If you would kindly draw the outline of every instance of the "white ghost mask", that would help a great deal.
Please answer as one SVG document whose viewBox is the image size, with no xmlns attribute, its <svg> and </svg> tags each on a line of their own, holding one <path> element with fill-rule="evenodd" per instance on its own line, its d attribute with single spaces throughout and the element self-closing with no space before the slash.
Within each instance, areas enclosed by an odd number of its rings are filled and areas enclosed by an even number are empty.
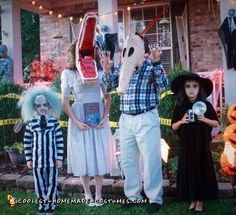
<svg viewBox="0 0 236 215">
<path fill-rule="evenodd" d="M 138 35 L 134 33 L 132 33 L 126 38 L 124 48 L 122 52 L 121 65 L 119 81 L 119 85 L 118 92 L 120 93 L 124 93 L 126 92 L 131 78 L 134 72 L 138 67 L 139 70 L 142 66 L 145 59 L 144 56 L 145 55 L 144 40 Z"/>
</svg>

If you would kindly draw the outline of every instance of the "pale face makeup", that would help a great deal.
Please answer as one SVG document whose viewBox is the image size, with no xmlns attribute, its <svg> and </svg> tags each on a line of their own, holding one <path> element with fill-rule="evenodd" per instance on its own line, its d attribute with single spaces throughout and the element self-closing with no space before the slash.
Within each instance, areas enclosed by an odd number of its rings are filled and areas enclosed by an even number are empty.
<svg viewBox="0 0 236 215">
<path fill-rule="evenodd" d="M 39 96 L 36 96 L 35 101 L 35 109 L 38 114 L 38 115 L 42 116 L 40 115 L 45 115 L 47 114 L 49 109 L 49 105 L 45 97 L 46 96 L 41 95 L 37 95 Z"/>
<path fill-rule="evenodd" d="M 199 82 L 192 80 L 188 81 L 186 81 L 184 85 L 185 92 L 189 100 L 192 101 L 196 100 L 198 96 L 200 87 L 199 84 Z"/>
</svg>

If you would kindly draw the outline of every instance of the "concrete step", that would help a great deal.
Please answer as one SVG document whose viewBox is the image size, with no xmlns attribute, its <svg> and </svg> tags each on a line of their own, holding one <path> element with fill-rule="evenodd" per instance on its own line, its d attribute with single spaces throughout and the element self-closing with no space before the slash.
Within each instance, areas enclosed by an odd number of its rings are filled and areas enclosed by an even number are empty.
<svg viewBox="0 0 236 215">
<path fill-rule="evenodd" d="M 8 174 L 0 174 L 0 190 L 19 190 L 27 192 L 34 192 L 34 184 L 33 177 L 34 176 L 30 175 Z M 58 177 L 58 189 L 60 193 L 63 196 L 83 195 L 83 189 L 81 181 L 79 177 L 68 176 L 66 177 Z M 104 179 L 103 188 L 103 196 L 124 196 L 123 188 L 124 190 L 124 179 L 113 179 L 107 178 L 109 179 Z M 233 188 L 232 184 L 228 182 L 229 183 L 218 183 L 219 191 L 219 198 L 233 198 Z M 169 185 L 169 180 L 164 179 L 163 183 L 164 195 L 166 197 L 170 196 L 174 196 L 176 192 L 176 184 Z M 91 190 L 94 194 L 95 188 L 95 182 L 93 178 L 90 182 Z M 235 191 L 236 193 L 236 186 Z"/>
</svg>

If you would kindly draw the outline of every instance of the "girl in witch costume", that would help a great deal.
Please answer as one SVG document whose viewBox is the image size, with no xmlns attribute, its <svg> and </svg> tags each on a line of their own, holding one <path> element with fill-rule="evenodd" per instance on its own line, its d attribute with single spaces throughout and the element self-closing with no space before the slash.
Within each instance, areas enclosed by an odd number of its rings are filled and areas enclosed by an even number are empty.
<svg viewBox="0 0 236 215">
<path fill-rule="evenodd" d="M 39 199 L 39 214 L 52 213 L 55 209 L 55 202 L 58 196 L 57 186 L 58 168 L 62 168 L 63 152 L 64 148 L 62 131 L 58 122 L 58 118 L 60 117 L 61 107 L 59 100 L 54 92 L 48 88 L 44 87 L 35 87 L 26 91 L 22 96 L 17 105 L 21 108 L 21 113 L 23 121 L 27 123 L 24 136 L 24 142 L 25 154 L 28 168 L 33 170 L 35 189 L 36 194 Z"/>
<path fill-rule="evenodd" d="M 216 113 L 213 107 L 206 99 L 212 92 L 213 86 L 212 82 L 208 78 L 203 78 L 196 74 L 191 72 L 187 72 L 182 75 L 176 77 L 173 81 L 170 89 L 175 93 L 177 101 L 173 112 L 172 121 L 172 129 L 176 131 L 180 139 L 180 150 L 177 177 L 177 191 L 180 198 L 191 201 L 189 209 L 199 212 L 203 211 L 203 201 L 207 198 L 217 198 L 218 188 L 210 149 L 211 133 L 213 127 L 218 127 L 219 124 Z M 203 116 L 194 115 L 196 121 L 192 122 L 190 119 L 190 115 L 186 114 L 192 112 L 192 106 L 196 101 L 201 101 L 205 103 L 207 110 Z"/>
</svg>

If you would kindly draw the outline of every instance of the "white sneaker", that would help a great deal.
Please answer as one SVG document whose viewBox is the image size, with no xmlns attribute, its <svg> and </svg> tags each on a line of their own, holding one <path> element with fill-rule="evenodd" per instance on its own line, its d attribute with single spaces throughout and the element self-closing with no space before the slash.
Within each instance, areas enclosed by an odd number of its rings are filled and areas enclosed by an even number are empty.
<svg viewBox="0 0 236 215">
<path fill-rule="evenodd" d="M 95 202 L 91 195 L 92 194 L 88 194 L 86 195 L 85 193 L 85 204 L 90 207 L 92 207 L 96 206 Z"/>
<path fill-rule="evenodd" d="M 96 205 L 95 201 L 91 198 L 90 199 L 86 199 L 86 205 L 89 207 L 95 207 Z"/>
<path fill-rule="evenodd" d="M 96 207 L 99 207 L 104 205 L 104 203 L 103 199 L 96 199 L 95 201 Z"/>
</svg>

